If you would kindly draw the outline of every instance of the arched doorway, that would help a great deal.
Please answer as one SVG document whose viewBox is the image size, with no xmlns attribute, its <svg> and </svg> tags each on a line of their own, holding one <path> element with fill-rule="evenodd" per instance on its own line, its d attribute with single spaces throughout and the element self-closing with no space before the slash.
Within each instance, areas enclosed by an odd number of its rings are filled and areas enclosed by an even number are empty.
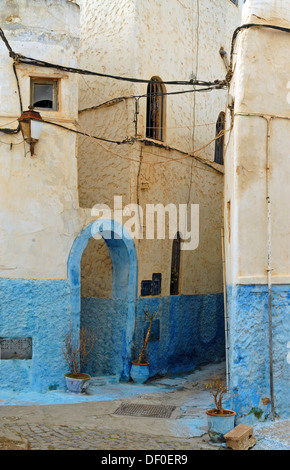
<svg viewBox="0 0 290 470">
<path fill-rule="evenodd" d="M 137 290 L 137 271 L 138 267 L 137 256 L 134 242 L 124 227 L 116 221 L 108 219 L 99 219 L 82 230 L 75 240 L 71 249 L 68 262 L 68 277 L 71 288 L 71 322 L 73 331 L 78 333 L 81 323 L 81 259 L 84 251 L 92 237 L 100 235 L 105 241 L 108 248 L 112 264 L 112 286 L 110 302 L 107 307 L 100 303 L 95 305 L 96 316 L 91 315 L 88 326 L 95 328 L 98 335 L 98 348 L 93 355 L 92 362 L 89 366 L 89 372 L 93 375 L 117 375 L 121 378 L 129 379 L 132 343 L 135 323 L 135 310 Z M 98 315 L 106 315 L 111 324 L 112 329 L 110 335 L 102 336 L 102 329 L 98 328 Z M 106 318 L 102 318 L 102 324 L 106 326 Z M 100 359 L 104 361 L 102 367 L 99 363 Z M 101 357 L 105 350 L 106 357 Z"/>
</svg>

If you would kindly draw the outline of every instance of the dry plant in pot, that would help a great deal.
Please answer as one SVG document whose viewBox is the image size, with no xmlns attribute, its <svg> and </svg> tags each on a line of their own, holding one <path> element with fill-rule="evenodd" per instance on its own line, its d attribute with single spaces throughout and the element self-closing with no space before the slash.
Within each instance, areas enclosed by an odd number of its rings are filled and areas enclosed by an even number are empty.
<svg viewBox="0 0 290 470">
<path fill-rule="evenodd" d="M 224 435 L 235 427 L 235 417 L 236 413 L 232 410 L 228 410 L 223 408 L 223 402 L 225 397 L 228 393 L 228 389 L 225 381 L 219 377 L 215 377 L 207 384 L 206 388 L 210 390 L 210 393 L 213 397 L 216 408 L 212 409 L 206 411 L 208 423 L 208 432 L 210 439 L 214 442 L 225 442 Z"/>
<path fill-rule="evenodd" d="M 65 360 L 69 368 L 70 373 L 65 374 L 65 378 L 68 391 L 72 393 L 84 393 L 88 387 L 91 375 L 82 373 L 81 371 L 86 363 L 89 355 L 92 351 L 96 342 L 96 334 L 85 327 L 81 327 L 80 330 L 79 337 L 73 334 L 71 326 L 69 332 L 64 336 L 63 352 Z"/>
<path fill-rule="evenodd" d="M 137 360 L 132 361 L 132 363 L 130 375 L 134 382 L 139 383 L 145 383 L 149 377 L 149 363 L 147 360 L 147 349 L 151 332 L 152 326 L 154 319 L 158 316 L 158 312 L 154 311 L 153 313 L 143 310 L 146 320 L 149 321 L 149 326 L 147 332 L 143 341 L 143 344 Z"/>
</svg>

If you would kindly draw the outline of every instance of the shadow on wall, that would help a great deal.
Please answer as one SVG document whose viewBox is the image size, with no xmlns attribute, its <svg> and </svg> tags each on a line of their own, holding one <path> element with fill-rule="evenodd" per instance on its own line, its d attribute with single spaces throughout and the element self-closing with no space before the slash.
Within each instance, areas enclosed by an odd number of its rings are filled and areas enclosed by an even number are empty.
<svg viewBox="0 0 290 470">
<path fill-rule="evenodd" d="M 140 345 L 147 327 L 144 317 L 143 310 L 155 311 L 159 312 L 159 318 L 153 325 L 153 334 L 149 343 L 148 352 L 148 359 L 150 363 L 150 377 L 158 374 L 163 375 L 168 373 L 175 374 L 190 371 L 198 366 L 223 361 L 225 357 L 224 301 L 223 294 L 212 294 L 208 295 L 186 295 L 150 298 L 137 298 L 137 310 L 136 327 L 134 345 Z"/>
</svg>

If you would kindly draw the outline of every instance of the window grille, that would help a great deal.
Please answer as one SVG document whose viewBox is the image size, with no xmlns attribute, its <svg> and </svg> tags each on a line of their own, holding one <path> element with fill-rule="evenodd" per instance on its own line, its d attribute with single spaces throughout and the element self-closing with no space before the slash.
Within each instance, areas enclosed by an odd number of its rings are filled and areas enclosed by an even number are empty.
<svg viewBox="0 0 290 470">
<path fill-rule="evenodd" d="M 147 88 L 147 106 L 146 129 L 146 137 L 157 140 L 164 141 L 164 125 L 165 111 L 164 113 L 165 104 L 164 89 L 158 78 L 152 78 Z"/>
<path fill-rule="evenodd" d="M 224 134 L 222 134 L 215 142 L 215 156 L 214 161 L 222 165 L 224 164 Z M 220 132 L 225 130 L 225 113 L 221 112 L 218 118 L 216 125 L 216 135 L 217 137 L 220 133 Z"/>
</svg>

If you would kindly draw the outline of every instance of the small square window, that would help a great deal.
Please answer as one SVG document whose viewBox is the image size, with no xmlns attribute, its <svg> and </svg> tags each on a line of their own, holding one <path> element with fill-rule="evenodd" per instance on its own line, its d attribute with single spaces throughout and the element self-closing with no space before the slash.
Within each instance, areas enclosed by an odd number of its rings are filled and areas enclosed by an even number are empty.
<svg viewBox="0 0 290 470">
<path fill-rule="evenodd" d="M 30 101 L 32 106 L 37 109 L 56 111 L 58 110 L 58 79 L 31 79 L 31 96 Z"/>
</svg>

